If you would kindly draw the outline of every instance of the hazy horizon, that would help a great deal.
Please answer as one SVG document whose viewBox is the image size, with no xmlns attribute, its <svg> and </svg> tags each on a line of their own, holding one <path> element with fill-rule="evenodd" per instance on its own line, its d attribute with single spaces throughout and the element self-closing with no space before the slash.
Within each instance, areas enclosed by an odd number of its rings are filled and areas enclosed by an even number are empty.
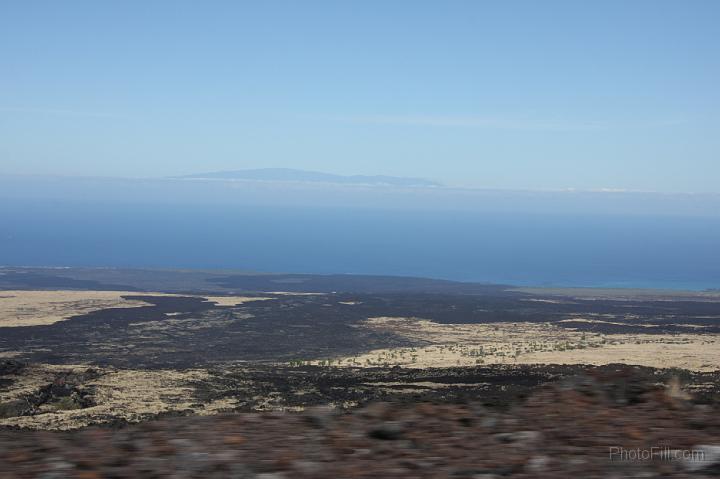
<svg viewBox="0 0 720 479">
<path fill-rule="evenodd" d="M 89 179 L 106 180 L 203 180 L 221 181 L 314 183 L 344 183 L 348 185 L 362 185 L 361 178 L 376 179 L 376 184 L 368 183 L 367 186 L 409 187 L 424 187 L 441 188 L 449 190 L 486 191 L 505 192 L 572 193 L 627 194 L 645 194 L 663 196 L 696 196 L 709 198 L 720 197 L 720 192 L 703 192 L 672 190 L 667 191 L 617 188 L 512 188 L 490 187 L 445 183 L 431 177 L 424 177 L 413 175 L 384 175 L 371 172 L 353 172 L 345 174 L 331 173 L 324 171 L 282 167 L 261 167 L 240 169 L 201 171 L 180 175 L 168 175 L 162 174 L 146 176 L 120 175 L 86 175 L 78 174 L 26 173 L 10 174 L 0 172 L 0 178 L 10 178 L 31 181 L 35 179 L 52 178 L 67 180 L 85 180 Z M 254 173 L 267 173 L 271 175 L 275 172 L 303 175 L 319 175 L 326 176 L 326 180 L 301 178 L 274 178 L 232 177 L 232 174 Z M 427 184 L 381 184 L 382 178 L 401 180 L 419 180 Z M 357 182 L 339 181 L 338 181 L 358 178 Z"/>
<path fill-rule="evenodd" d="M 690 195 L 613 192 L 551 192 L 461 189 L 457 188 L 273 181 L 0 177 L 0 264 L 19 266 L 71 266 L 241 269 L 273 272 L 398 275 L 536 286 L 654 287 L 664 289 L 705 289 L 720 288 L 720 195 Z"/>
</svg>

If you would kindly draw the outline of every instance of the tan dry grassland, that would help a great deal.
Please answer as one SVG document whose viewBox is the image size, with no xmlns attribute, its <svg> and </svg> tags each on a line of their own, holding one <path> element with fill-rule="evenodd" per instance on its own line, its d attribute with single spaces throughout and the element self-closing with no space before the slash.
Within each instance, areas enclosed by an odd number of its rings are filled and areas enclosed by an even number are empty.
<svg viewBox="0 0 720 479">
<path fill-rule="evenodd" d="M 606 335 L 566 329 L 550 323 L 439 324 L 428 320 L 414 318 L 378 317 L 368 319 L 363 327 L 398 335 L 424 345 L 410 348 L 377 349 L 361 355 L 306 362 L 311 364 L 358 367 L 395 366 L 418 368 L 464 366 L 495 364 L 581 364 L 598 365 L 621 363 L 661 368 L 680 368 L 695 371 L 714 371 L 720 369 L 720 335 L 698 334 L 620 334 Z"/>
<path fill-rule="evenodd" d="M 71 317 L 109 308 L 128 308 L 146 306 L 151 305 L 143 301 L 122 299 L 122 296 L 189 296 L 152 292 L 100 291 L 56 290 L 49 291 L 6 290 L 0 292 L 0 327 L 14 327 L 48 325 L 71 318 Z M 225 296 L 200 296 L 220 306 L 235 306 L 250 301 L 272 299 L 263 297 Z"/>
<path fill-rule="evenodd" d="M 60 410 L 43 410 L 40 414 L 0 419 L 0 426 L 16 426 L 33 429 L 48 429 L 59 430 L 80 428 L 94 423 L 117 419 L 122 419 L 132 422 L 137 422 L 157 414 L 192 409 L 194 414 L 207 415 L 232 410 L 235 402 L 228 399 L 207 403 L 200 407 L 194 403 L 194 388 L 192 383 L 208 379 L 208 372 L 202 369 L 184 370 L 122 370 L 106 369 L 101 371 L 100 377 L 82 385 L 94 389 L 93 397 L 98 405 L 80 409 Z M 32 394 L 41 387 L 51 382 L 57 373 L 72 372 L 83 373 L 89 366 L 59 366 L 43 364 L 30 365 L 18 375 L 5 376 L 15 381 L 8 390 L 0 391 L 0 403 L 19 399 Z"/>
</svg>

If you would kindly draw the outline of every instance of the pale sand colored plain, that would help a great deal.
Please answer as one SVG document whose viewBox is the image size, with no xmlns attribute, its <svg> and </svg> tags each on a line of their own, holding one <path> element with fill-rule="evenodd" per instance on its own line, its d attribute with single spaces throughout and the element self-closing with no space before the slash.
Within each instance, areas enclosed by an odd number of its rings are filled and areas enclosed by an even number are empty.
<svg viewBox="0 0 720 479">
<path fill-rule="evenodd" d="M 93 396 L 98 405 L 82 409 L 56 411 L 51 409 L 43 410 L 37 415 L 0 419 L 0 426 L 18 426 L 33 429 L 73 429 L 85 426 L 96 421 L 102 422 L 117 417 L 132 422 L 137 422 L 160 413 L 193 409 L 195 414 L 206 415 L 232 410 L 235 404 L 234 400 L 225 399 L 208 403 L 201 408 L 195 405 L 193 382 L 206 380 L 209 376 L 206 370 L 198 369 L 181 371 L 175 370 L 118 370 L 109 369 L 101 371 L 101 376 L 97 379 L 86 383 L 82 386 L 95 388 Z M 41 387 L 51 382 L 55 374 L 62 372 L 84 372 L 89 366 L 73 366 L 31 365 L 18 376 L 7 376 L 15 380 L 11 388 L 0 393 L 0 403 L 22 397 L 35 392 Z"/>
<path fill-rule="evenodd" d="M 11 290 L 7 291 L 0 291 L 0 327 L 35 326 L 52 324 L 56 322 L 65 320 L 75 315 L 85 314 L 103 309 L 118 307 L 129 308 L 151 305 L 143 301 L 127 300 L 120 297 L 126 295 L 137 295 L 137 292 L 117 291 L 77 291 L 73 290 L 51 291 L 26 291 Z"/>
<path fill-rule="evenodd" d="M 143 301 L 122 299 L 122 296 L 193 296 L 152 292 L 107 291 L 88 291 L 66 290 L 42 291 L 12 290 L 0 291 L 0 327 L 14 327 L 47 325 L 68 319 L 74 316 L 110 308 L 130 308 L 152 305 Z M 208 296 L 196 295 L 220 306 L 236 306 L 251 301 L 273 299 L 266 297 L 226 296 Z"/>
<path fill-rule="evenodd" d="M 269 297 L 256 297 L 234 296 L 198 296 L 205 298 L 210 302 L 214 303 L 218 306 L 238 306 L 247 302 L 254 301 L 263 301 L 273 299 Z"/>
<path fill-rule="evenodd" d="M 585 318 L 574 318 L 570 319 L 559 320 L 558 323 L 578 323 L 603 324 L 624 326 L 628 326 L 629 323 Z M 680 326 L 695 329 L 703 329 L 713 327 L 706 325 L 699 325 L 678 323 L 674 323 L 675 326 Z M 662 327 L 662 325 L 650 323 L 635 322 L 631 324 L 636 327 L 653 328 Z M 720 319 L 720 317 L 712 317 L 715 319 Z"/>
<path fill-rule="evenodd" d="M 424 345 L 411 348 L 377 349 L 361 355 L 309 362 L 313 364 L 362 367 L 395 366 L 422 368 L 500 364 L 582 364 L 597 365 L 621 363 L 663 368 L 673 367 L 697 371 L 712 371 L 720 369 L 720 335 L 680 334 L 627 334 L 605 335 L 562 328 L 550 323 L 441 324 L 415 318 L 395 318 L 382 317 L 368 319 L 363 327 L 399 335 Z"/>
<path fill-rule="evenodd" d="M 274 291 L 268 291 L 267 294 L 281 295 L 288 296 L 320 296 L 327 295 L 327 293 L 317 292 L 296 292 Z"/>
</svg>

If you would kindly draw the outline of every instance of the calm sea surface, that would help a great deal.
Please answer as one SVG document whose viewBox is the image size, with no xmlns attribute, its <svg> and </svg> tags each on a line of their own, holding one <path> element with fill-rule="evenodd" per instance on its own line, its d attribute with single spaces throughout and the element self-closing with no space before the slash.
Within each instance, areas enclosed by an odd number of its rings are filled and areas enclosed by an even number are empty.
<svg viewBox="0 0 720 479">
<path fill-rule="evenodd" d="M 496 214 L 396 212 L 324 208 L 306 209 L 132 205 L 16 201 L 0 205 L 0 265 L 225 268 L 265 271 L 320 273 L 358 273 L 419 276 L 524 285 L 649 287 L 681 289 L 720 288 L 720 218 Z"/>
</svg>

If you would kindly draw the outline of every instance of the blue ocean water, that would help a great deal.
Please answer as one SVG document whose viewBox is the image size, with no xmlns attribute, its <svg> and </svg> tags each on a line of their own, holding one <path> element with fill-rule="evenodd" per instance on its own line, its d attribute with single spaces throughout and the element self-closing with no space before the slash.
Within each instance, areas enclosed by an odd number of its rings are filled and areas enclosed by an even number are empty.
<svg viewBox="0 0 720 479">
<path fill-rule="evenodd" d="M 720 218 L 604 215 L 501 214 L 458 212 L 380 211 L 376 209 L 292 208 L 270 207 L 88 204 L 78 202 L 16 201 L 0 204 L 0 264 L 36 266 L 89 266 L 236 269 L 281 272 L 378 274 L 415 276 L 523 285 L 558 286 L 637 287 L 684 289 L 720 288 Z"/>
</svg>

